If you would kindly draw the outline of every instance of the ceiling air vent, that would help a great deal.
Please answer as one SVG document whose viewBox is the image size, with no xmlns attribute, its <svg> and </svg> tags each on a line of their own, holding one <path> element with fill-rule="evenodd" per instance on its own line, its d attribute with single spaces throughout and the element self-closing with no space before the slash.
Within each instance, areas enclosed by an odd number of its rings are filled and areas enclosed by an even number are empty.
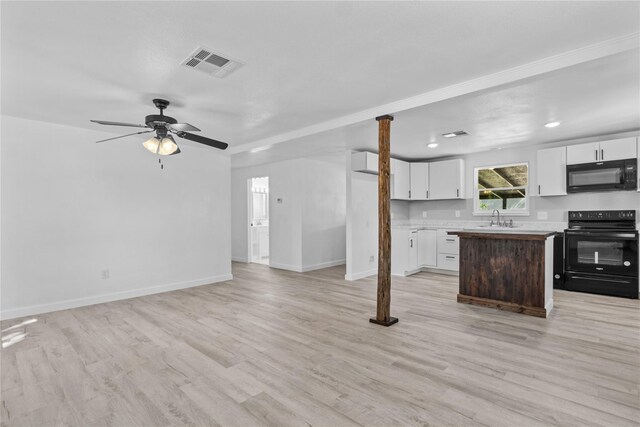
<svg viewBox="0 0 640 427">
<path fill-rule="evenodd" d="M 198 47 L 180 64 L 200 71 L 201 71 L 219 78 L 225 77 L 242 66 L 243 64 L 220 53 L 207 48 Z"/>
<path fill-rule="evenodd" d="M 442 134 L 443 137 L 447 138 L 451 138 L 464 135 L 470 135 L 465 131 L 461 130 L 461 131 L 450 132 Z"/>
</svg>

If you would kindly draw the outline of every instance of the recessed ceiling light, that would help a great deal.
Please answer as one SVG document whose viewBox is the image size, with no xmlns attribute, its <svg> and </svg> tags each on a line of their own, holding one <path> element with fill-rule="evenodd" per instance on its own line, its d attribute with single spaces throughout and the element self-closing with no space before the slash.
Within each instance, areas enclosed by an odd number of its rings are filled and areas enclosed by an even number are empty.
<svg viewBox="0 0 640 427">
<path fill-rule="evenodd" d="M 544 125 L 544 126 L 548 128 L 552 128 L 556 127 L 560 125 L 560 122 L 550 122 Z"/>
<path fill-rule="evenodd" d="M 430 143 L 426 146 L 429 148 L 436 148 L 438 145 L 438 143 Z"/>
<path fill-rule="evenodd" d="M 468 135 L 469 134 L 465 131 L 461 131 L 463 130 L 459 131 L 452 132 L 446 133 L 441 135 L 446 138 L 450 138 L 464 135 Z"/>
</svg>

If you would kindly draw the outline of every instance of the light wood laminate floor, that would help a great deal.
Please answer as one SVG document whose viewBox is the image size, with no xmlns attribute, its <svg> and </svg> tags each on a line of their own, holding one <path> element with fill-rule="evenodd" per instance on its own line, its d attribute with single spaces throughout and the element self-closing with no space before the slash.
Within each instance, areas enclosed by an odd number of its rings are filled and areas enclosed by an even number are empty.
<svg viewBox="0 0 640 427">
<path fill-rule="evenodd" d="M 185 425 L 190 426 L 333 426 L 454 425 L 527 426 L 540 425 L 613 426 L 640 425 L 640 343 L 640 306 L 637 300 L 555 291 L 555 307 L 548 320 L 456 303 L 457 277 L 423 273 L 406 278 L 392 278 L 392 314 L 401 320 L 389 329 L 367 322 L 375 312 L 375 278 L 344 282 L 344 266 L 302 274 L 276 270 L 262 265 L 233 264 L 234 281 L 36 316 L 39 322 L 26 327 L 28 338 L 1 351 L 2 425 L 149 426 Z M 1 322 L 4 329 L 25 319 Z"/>
</svg>

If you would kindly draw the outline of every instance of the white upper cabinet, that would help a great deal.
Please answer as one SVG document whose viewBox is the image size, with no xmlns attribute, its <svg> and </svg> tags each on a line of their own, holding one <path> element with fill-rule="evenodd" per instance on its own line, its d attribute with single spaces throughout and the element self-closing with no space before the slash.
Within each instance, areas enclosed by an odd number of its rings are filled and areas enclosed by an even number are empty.
<svg viewBox="0 0 640 427">
<path fill-rule="evenodd" d="M 429 200 L 429 178 L 428 174 L 429 168 L 429 163 L 420 162 L 422 163 L 410 163 L 410 174 L 411 196 L 411 200 Z"/>
<path fill-rule="evenodd" d="M 537 180 L 538 184 L 535 193 L 541 196 L 549 196 L 566 195 L 566 175 L 567 153 L 567 147 L 556 147 L 537 151 Z"/>
<path fill-rule="evenodd" d="M 401 160 L 391 159 L 391 199 L 402 200 L 410 200 L 411 198 L 410 194 L 411 190 L 410 173 L 410 163 Z"/>
<path fill-rule="evenodd" d="M 599 161 L 621 160 L 625 159 L 636 158 L 637 154 L 636 143 L 636 137 L 627 138 L 600 142 L 600 157 Z"/>
<path fill-rule="evenodd" d="M 443 161 L 435 162 L 429 164 L 429 200 L 446 199 L 460 199 L 464 198 L 464 162 L 461 158 Z"/>
<path fill-rule="evenodd" d="M 374 153 L 366 152 L 356 152 L 351 154 L 351 169 L 352 171 L 368 173 L 373 174 L 378 174 L 378 155 Z"/>
<path fill-rule="evenodd" d="M 576 164 L 615 160 L 619 160 L 633 158 L 637 157 L 636 138 L 634 137 L 621 139 L 567 146 L 567 164 Z"/>
<path fill-rule="evenodd" d="M 572 164 L 591 163 L 599 161 L 599 154 L 600 144 L 597 142 L 591 143 L 568 146 L 567 149 L 567 164 Z"/>
</svg>

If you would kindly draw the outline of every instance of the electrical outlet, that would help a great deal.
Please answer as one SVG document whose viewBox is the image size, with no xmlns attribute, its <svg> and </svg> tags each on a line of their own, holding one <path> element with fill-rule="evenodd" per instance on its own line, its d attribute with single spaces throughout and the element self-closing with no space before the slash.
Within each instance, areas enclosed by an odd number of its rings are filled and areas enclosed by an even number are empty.
<svg viewBox="0 0 640 427">
<path fill-rule="evenodd" d="M 540 220 L 547 220 L 548 218 L 548 212 L 546 211 L 538 211 L 537 214 L 537 219 Z"/>
<path fill-rule="evenodd" d="M 109 270 L 107 269 L 105 269 L 101 271 L 101 278 L 104 279 L 109 279 Z"/>
<path fill-rule="evenodd" d="M 277 198 L 276 201 L 278 204 L 282 204 L 283 202 L 283 198 Z"/>
<path fill-rule="evenodd" d="M 422 211 L 422 216 L 423 218 L 427 218 L 428 213 L 426 212 L 428 211 Z"/>
<path fill-rule="evenodd" d="M 458 218 L 460 217 L 460 212 L 461 211 L 457 210 L 455 212 L 455 217 Z"/>
<path fill-rule="evenodd" d="M 369 263 L 374 263 L 375 259 L 374 255 L 371 255 L 369 259 Z"/>
</svg>

